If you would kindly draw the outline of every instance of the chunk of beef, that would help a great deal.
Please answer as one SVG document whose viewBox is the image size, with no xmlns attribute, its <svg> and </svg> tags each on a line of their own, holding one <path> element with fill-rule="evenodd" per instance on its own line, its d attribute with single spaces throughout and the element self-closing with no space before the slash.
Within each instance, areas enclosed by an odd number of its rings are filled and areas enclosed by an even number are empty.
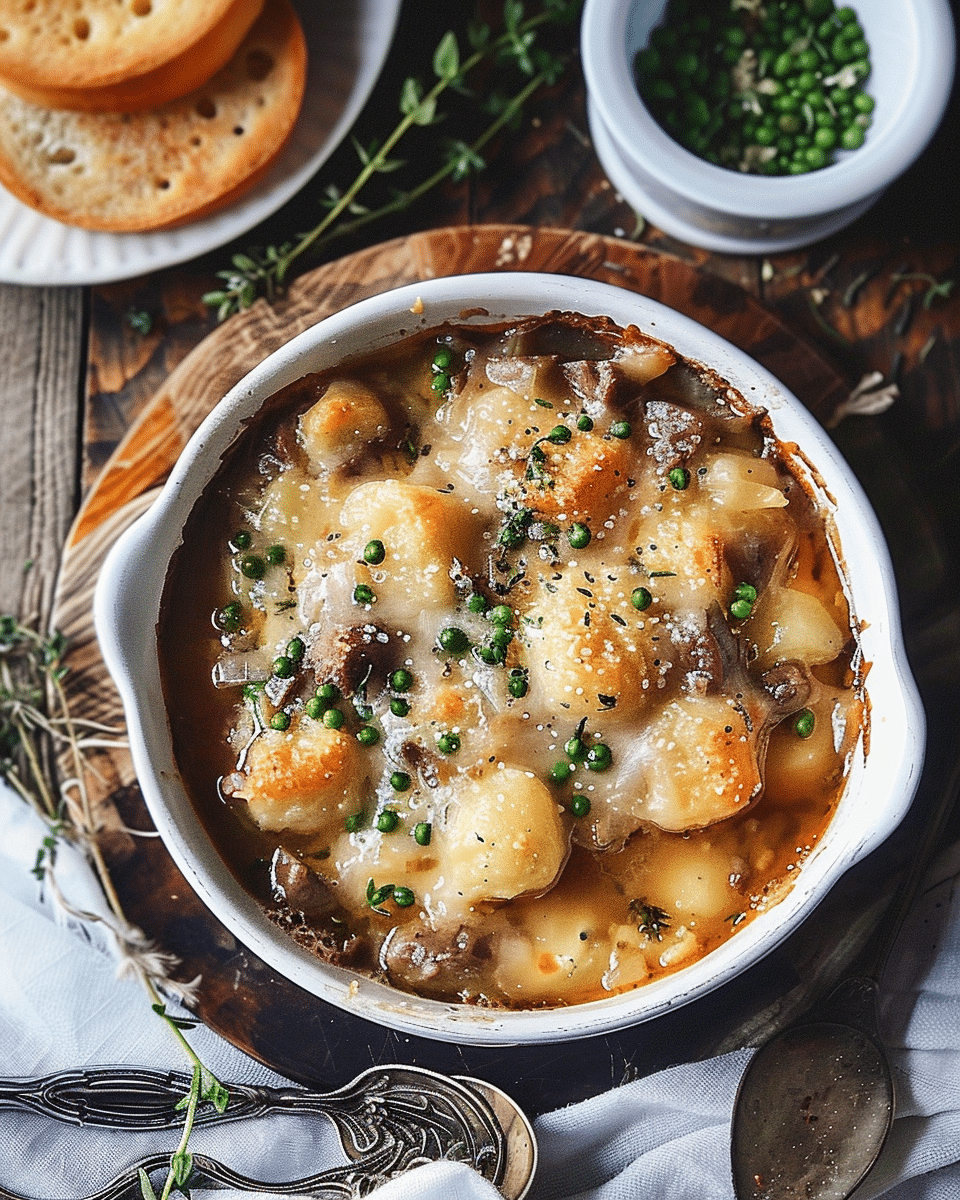
<svg viewBox="0 0 960 1200">
<path fill-rule="evenodd" d="M 326 630 L 308 647 L 307 661 L 313 668 L 318 679 L 335 683 L 345 695 L 354 694 L 361 690 L 371 676 L 384 674 L 389 667 L 393 650 L 389 632 L 374 623 L 364 623 L 346 627 L 338 625 Z"/>
<path fill-rule="evenodd" d="M 617 363 L 610 360 L 581 360 L 564 364 L 562 370 L 565 381 L 587 412 L 596 417 L 605 409 L 623 411 L 636 396 L 636 386 Z"/>
<path fill-rule="evenodd" d="M 275 850 L 270 866 L 270 885 L 274 900 L 287 905 L 293 910 L 300 913 L 309 920 L 320 920 L 335 911 L 336 903 L 326 882 L 298 858 L 292 855 L 281 846 Z"/>
<path fill-rule="evenodd" d="M 480 934 L 462 925 L 454 929 L 448 927 L 437 930 L 412 925 L 396 928 L 384 944 L 381 954 L 381 964 L 392 982 L 422 994 L 444 996 L 457 994 L 466 999 L 476 999 L 482 970 L 493 956 L 490 934 Z"/>
</svg>

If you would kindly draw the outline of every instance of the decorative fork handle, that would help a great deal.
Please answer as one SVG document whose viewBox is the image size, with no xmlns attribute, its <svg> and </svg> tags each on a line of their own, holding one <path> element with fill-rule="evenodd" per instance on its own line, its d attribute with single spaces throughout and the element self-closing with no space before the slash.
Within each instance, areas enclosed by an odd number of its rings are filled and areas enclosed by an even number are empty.
<svg viewBox="0 0 960 1200">
<path fill-rule="evenodd" d="M 323 1114 L 333 1121 L 350 1164 L 325 1170 L 297 1180 L 270 1183 L 245 1177 L 209 1156 L 195 1154 L 193 1184 L 223 1188 L 315 1196 L 320 1200 L 352 1200 L 416 1165 L 441 1159 L 467 1162 L 498 1187 L 506 1172 L 507 1144 L 503 1129 L 488 1101 L 466 1084 L 419 1068 L 394 1065 L 368 1069 L 342 1088 L 325 1094 L 300 1088 L 229 1084 L 229 1104 L 222 1115 L 206 1104 L 197 1109 L 195 1124 L 243 1119 L 275 1111 Z M 69 1124 L 138 1130 L 177 1128 L 184 1115 L 176 1107 L 190 1087 L 189 1075 L 116 1067 L 66 1071 L 39 1079 L 0 1082 L 0 1109 L 30 1110 Z M 113 1200 L 140 1195 L 138 1171 L 165 1171 L 170 1156 L 157 1153 L 138 1162 L 85 1200 Z M 0 1188 L 0 1200 L 24 1200 L 16 1194 Z"/>
</svg>

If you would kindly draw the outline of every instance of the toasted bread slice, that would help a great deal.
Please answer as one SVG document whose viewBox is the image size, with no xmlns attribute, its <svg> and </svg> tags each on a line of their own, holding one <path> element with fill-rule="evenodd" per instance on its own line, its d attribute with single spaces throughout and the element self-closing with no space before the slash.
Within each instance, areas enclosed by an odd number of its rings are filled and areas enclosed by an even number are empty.
<svg viewBox="0 0 960 1200">
<path fill-rule="evenodd" d="M 105 231 L 147 231 L 181 224 L 222 206 L 249 188 L 268 168 L 293 130 L 303 97 L 306 71 L 306 47 L 302 29 L 289 0 L 267 0 L 262 14 L 229 63 L 205 87 L 157 109 L 130 114 L 91 114 L 39 108 L 10 93 L 0 93 L 0 182 L 25 203 L 64 223 Z"/>
<path fill-rule="evenodd" d="M 82 111 L 121 112 L 157 107 L 201 87 L 231 59 L 262 9 L 264 0 L 231 0 L 210 6 L 222 14 L 193 42 L 157 62 L 156 48 L 146 43 L 148 34 L 167 35 L 167 21 L 151 30 L 149 22 L 157 17 L 160 0 L 142 0 L 145 16 L 131 17 L 139 10 L 135 0 L 114 12 L 104 13 L 94 22 L 74 14 L 72 27 L 87 31 L 83 39 L 74 38 L 85 53 L 70 56 L 64 76 L 51 69 L 51 62 L 57 66 L 59 57 L 55 52 L 50 59 L 39 53 L 27 63 L 4 55 L 14 40 L 18 49 L 26 48 L 30 31 L 39 44 L 41 30 L 19 30 L 19 35 L 0 42 L 0 85 L 38 106 Z M 45 31 L 55 50 L 68 38 L 66 15 L 58 10 L 58 27 Z M 205 15 L 206 4 L 195 2 L 192 16 Z M 164 18 L 177 6 L 167 0 Z M 139 48 L 139 56 L 131 58 L 130 49 Z M 178 47 L 182 39 L 177 36 L 172 43 Z"/>
</svg>

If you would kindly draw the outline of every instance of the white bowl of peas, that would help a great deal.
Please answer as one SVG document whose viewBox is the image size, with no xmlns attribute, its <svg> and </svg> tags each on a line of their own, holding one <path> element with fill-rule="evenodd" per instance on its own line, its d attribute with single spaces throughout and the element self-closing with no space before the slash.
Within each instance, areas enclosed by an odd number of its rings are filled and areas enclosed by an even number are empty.
<svg viewBox="0 0 960 1200">
<path fill-rule="evenodd" d="M 939 124 L 949 96 L 955 64 L 955 36 L 949 0 L 909 0 L 893 6 L 884 0 L 860 0 L 852 6 L 819 0 L 586 0 L 581 31 L 591 133 L 599 157 L 611 181 L 640 214 L 673 236 L 711 250 L 735 253 L 765 253 L 792 249 L 826 237 L 860 216 L 924 149 Z"/>
</svg>

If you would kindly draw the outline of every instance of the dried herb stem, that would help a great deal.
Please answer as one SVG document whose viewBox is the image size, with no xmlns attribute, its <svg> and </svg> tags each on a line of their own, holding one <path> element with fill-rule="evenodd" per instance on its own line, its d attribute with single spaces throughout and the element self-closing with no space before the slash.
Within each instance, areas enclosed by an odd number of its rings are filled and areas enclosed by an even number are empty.
<svg viewBox="0 0 960 1200">
<path fill-rule="evenodd" d="M 524 103 L 541 85 L 557 81 L 567 62 L 564 56 L 553 55 L 535 45 L 538 30 L 545 25 L 572 22 L 579 11 L 581 0 L 543 0 L 541 11 L 526 17 L 522 0 L 504 0 L 502 33 L 493 37 L 487 25 L 473 25 L 468 34 L 473 51 L 461 59 L 460 46 L 452 30 L 443 35 L 432 56 L 432 68 L 437 80 L 426 92 L 416 77 L 408 77 L 400 89 L 400 119 L 384 140 L 365 148 L 353 141 L 362 167 L 344 192 L 331 185 L 326 192 L 327 213 L 311 230 L 284 244 L 233 256 L 231 268 L 216 272 L 223 285 L 203 296 L 204 302 L 215 309 L 220 320 L 252 304 L 259 294 L 271 300 L 287 281 L 293 265 L 300 257 L 381 217 L 404 210 L 446 178 L 457 180 L 486 166 L 479 151 L 519 113 Z M 528 81 L 502 106 L 482 134 L 470 144 L 454 139 L 448 140 L 442 165 L 415 186 L 397 193 L 390 201 L 375 209 L 363 209 L 359 198 L 375 175 L 390 173 L 403 165 L 391 156 L 412 129 L 439 123 L 438 101 L 450 89 L 470 95 L 466 79 L 483 62 L 512 64 Z"/>
<path fill-rule="evenodd" d="M 85 753 L 91 748 L 126 744 L 121 739 L 104 737 L 113 731 L 98 723 L 75 719 L 64 685 L 66 641 L 58 632 L 45 636 L 10 616 L 0 616 L 0 775 L 43 820 L 48 831 L 38 851 L 34 873 L 48 885 L 57 903 L 77 919 L 105 924 L 117 943 L 123 969 L 134 972 L 146 991 L 153 1009 L 165 1022 L 194 1068 L 191 1089 L 180 1105 L 187 1111 L 180 1142 L 172 1155 L 160 1200 L 167 1200 L 174 1188 L 184 1192 L 193 1166 L 188 1144 L 199 1103 L 208 1101 L 222 1114 L 229 1100 L 227 1090 L 202 1063 L 185 1038 L 184 1031 L 197 1023 L 169 1014 L 161 997 L 161 987 L 186 998 L 196 984 L 181 985 L 169 977 L 178 960 L 158 949 L 128 922 L 97 839 L 98 828 L 86 779 L 91 768 Z M 60 891 L 55 874 L 57 847 L 62 839 L 76 845 L 90 862 L 112 918 L 74 909 Z M 148 1177 L 141 1171 L 140 1184 L 143 1200 L 159 1200 Z"/>
</svg>

